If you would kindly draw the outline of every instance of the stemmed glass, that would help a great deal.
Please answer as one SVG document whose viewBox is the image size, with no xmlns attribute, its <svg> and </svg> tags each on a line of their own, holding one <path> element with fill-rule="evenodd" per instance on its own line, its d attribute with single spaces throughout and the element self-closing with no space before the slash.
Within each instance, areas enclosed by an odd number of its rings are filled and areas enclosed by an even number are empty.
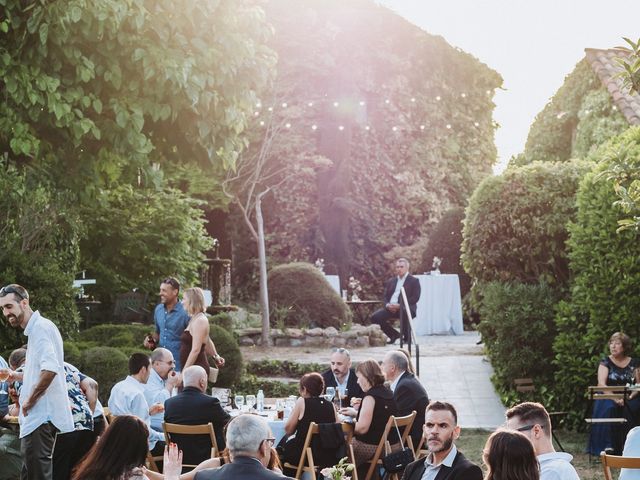
<svg viewBox="0 0 640 480">
<path fill-rule="evenodd" d="M 256 396 L 254 395 L 247 395 L 246 398 L 246 403 L 249 410 L 250 411 L 255 408 L 256 404 Z"/>
<path fill-rule="evenodd" d="M 336 394 L 336 390 L 335 387 L 329 387 L 331 386 L 327 387 L 326 388 L 325 395 L 325 399 L 331 403 Z"/>
<path fill-rule="evenodd" d="M 6 395 L 9 393 L 4 389 L 4 384 L 8 379 L 10 375 L 11 371 L 7 368 L 3 368 L 1 369 L 0 370 L 0 384 L 2 384 L 2 387 L 0 387 L 0 395 Z"/>
<path fill-rule="evenodd" d="M 235 404 L 237 409 L 241 411 L 242 411 L 242 407 L 244 406 L 245 400 L 244 396 L 242 395 L 236 395 L 234 399 Z"/>
</svg>

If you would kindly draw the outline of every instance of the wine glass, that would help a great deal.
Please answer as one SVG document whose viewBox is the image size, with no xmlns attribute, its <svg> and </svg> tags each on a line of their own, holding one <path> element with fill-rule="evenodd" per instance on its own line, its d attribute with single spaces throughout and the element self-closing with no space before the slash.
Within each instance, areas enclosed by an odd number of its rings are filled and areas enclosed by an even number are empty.
<svg viewBox="0 0 640 480">
<path fill-rule="evenodd" d="M 244 396 L 242 395 L 236 395 L 234 399 L 235 404 L 237 409 L 241 411 L 242 411 L 242 407 L 244 406 L 245 400 Z"/>
<path fill-rule="evenodd" d="M 4 381 L 5 383 L 8 379 L 10 375 L 11 371 L 7 368 L 3 368 L 1 369 L 0 370 L 0 384 L 2 384 L 2 387 L 0 387 L 0 395 L 6 395 L 9 393 L 5 390 L 4 385 Z"/>
<path fill-rule="evenodd" d="M 256 404 L 256 396 L 254 395 L 247 395 L 246 398 L 246 403 L 249 411 L 255 408 Z"/>
<path fill-rule="evenodd" d="M 333 400 L 336 394 L 336 390 L 335 387 L 334 387 L 328 386 L 330 387 L 326 387 L 325 395 L 325 399 L 330 402 Z"/>
</svg>

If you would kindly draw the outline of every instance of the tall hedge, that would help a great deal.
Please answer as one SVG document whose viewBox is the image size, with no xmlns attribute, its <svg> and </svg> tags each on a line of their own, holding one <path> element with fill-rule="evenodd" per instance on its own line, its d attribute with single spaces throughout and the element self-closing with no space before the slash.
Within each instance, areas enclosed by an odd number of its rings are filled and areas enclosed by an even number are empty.
<svg viewBox="0 0 640 480">
<path fill-rule="evenodd" d="M 350 319 L 350 313 L 341 297 L 333 289 L 317 268 L 310 264 L 298 262 L 276 266 L 269 272 L 269 294 L 270 308 L 275 312 L 271 317 L 273 322 L 283 321 L 286 326 L 299 327 L 328 327 L 332 326 L 338 329 Z"/>
<path fill-rule="evenodd" d="M 602 147 L 593 157 L 601 163 L 582 182 L 577 197 L 577 219 L 570 227 L 569 252 L 570 266 L 574 277 L 570 299 L 560 305 L 557 320 L 559 333 L 554 343 L 557 388 L 564 407 L 580 413 L 584 405 L 586 387 L 595 383 L 598 360 L 605 354 L 608 339 L 613 332 L 621 330 L 629 334 L 637 344 L 640 340 L 640 232 L 631 229 L 617 232 L 617 222 L 624 214 L 618 205 L 613 204 L 617 200 L 612 181 L 604 174 L 614 163 L 630 165 L 636 169 L 640 168 L 640 128 L 632 128 Z"/>
<path fill-rule="evenodd" d="M 543 283 L 565 285 L 569 275 L 565 243 L 568 235 L 566 227 L 567 223 L 575 214 L 575 195 L 580 179 L 588 168 L 587 163 L 575 161 L 566 163 L 537 162 L 523 167 L 511 169 L 499 176 L 489 177 L 482 182 L 471 197 L 467 211 L 463 230 L 462 261 L 465 269 L 475 282 L 512 281 L 527 283 Z"/>
</svg>

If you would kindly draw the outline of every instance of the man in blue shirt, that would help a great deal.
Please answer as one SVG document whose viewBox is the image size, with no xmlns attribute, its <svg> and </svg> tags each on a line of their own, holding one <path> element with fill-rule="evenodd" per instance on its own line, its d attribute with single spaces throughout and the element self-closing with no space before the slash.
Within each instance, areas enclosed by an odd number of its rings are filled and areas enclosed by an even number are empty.
<svg viewBox="0 0 640 480">
<path fill-rule="evenodd" d="M 180 356 L 180 337 L 189 322 L 189 317 L 182 304 L 178 299 L 180 288 L 179 282 L 174 277 L 168 277 L 161 282 L 159 295 L 161 303 L 156 306 L 154 313 L 154 317 L 156 332 L 152 334 L 153 342 L 147 337 L 144 342 L 146 348 L 154 349 L 159 346 L 167 349 L 171 352 L 176 363 L 175 370 L 181 371 Z"/>
</svg>

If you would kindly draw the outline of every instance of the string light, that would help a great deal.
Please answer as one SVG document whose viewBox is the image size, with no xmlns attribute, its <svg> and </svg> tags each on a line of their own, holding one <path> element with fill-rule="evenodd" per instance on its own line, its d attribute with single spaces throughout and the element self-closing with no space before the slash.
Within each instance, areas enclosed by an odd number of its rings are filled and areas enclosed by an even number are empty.
<svg viewBox="0 0 640 480">
<path fill-rule="evenodd" d="M 388 99 L 386 99 L 385 102 L 385 104 L 390 104 L 390 100 Z"/>
<path fill-rule="evenodd" d="M 341 125 L 337 128 L 341 131 L 343 131 L 345 127 Z"/>
<path fill-rule="evenodd" d="M 313 131 L 317 130 L 318 126 L 317 128 L 317 124 L 316 126 L 315 124 L 311 126 L 312 130 L 315 130 Z"/>
<path fill-rule="evenodd" d="M 255 115 L 256 117 L 260 115 L 260 112 L 259 111 L 255 111 L 254 113 L 254 117 Z"/>
<path fill-rule="evenodd" d="M 370 130 L 370 126 L 368 124 L 366 127 L 365 125 L 365 130 L 369 131 Z"/>
<path fill-rule="evenodd" d="M 436 100 L 439 101 L 441 100 L 441 97 L 440 96 L 436 96 Z"/>
<path fill-rule="evenodd" d="M 365 104 L 365 102 L 364 101 L 360 101 L 359 104 L 360 106 L 364 106 Z"/>
<path fill-rule="evenodd" d="M 291 127 L 291 123 L 286 123 L 285 126 L 287 129 Z"/>
<path fill-rule="evenodd" d="M 265 122 L 261 120 L 260 122 L 260 126 L 264 126 L 265 124 Z"/>
<path fill-rule="evenodd" d="M 420 125 L 420 130 L 425 130 L 425 125 Z"/>
<path fill-rule="evenodd" d="M 451 124 L 447 124 L 446 127 L 447 129 L 451 129 L 451 127 L 452 129 Z"/>
<path fill-rule="evenodd" d="M 256 104 L 256 108 L 260 109 L 262 106 L 260 102 L 259 102 Z"/>
<path fill-rule="evenodd" d="M 313 105 L 313 102 L 308 102 L 307 106 L 308 105 L 310 107 L 314 106 Z"/>
<path fill-rule="evenodd" d="M 273 111 L 273 107 L 268 107 L 268 111 L 271 112 Z"/>
<path fill-rule="evenodd" d="M 339 102 L 335 101 L 334 103 L 333 101 L 333 106 L 336 107 L 338 107 L 339 106 Z"/>
<path fill-rule="evenodd" d="M 416 101 L 415 97 L 413 97 L 409 100 L 413 103 L 417 102 Z"/>
<path fill-rule="evenodd" d="M 392 131 L 396 132 L 398 131 L 398 127 L 397 126 L 393 126 L 392 129 Z"/>
<path fill-rule="evenodd" d="M 466 93 L 462 93 L 461 96 L 462 98 L 466 98 Z"/>
<path fill-rule="evenodd" d="M 475 121 L 477 122 L 474 122 L 474 126 L 479 127 L 480 123 L 479 125 L 479 122 Z"/>
</svg>

